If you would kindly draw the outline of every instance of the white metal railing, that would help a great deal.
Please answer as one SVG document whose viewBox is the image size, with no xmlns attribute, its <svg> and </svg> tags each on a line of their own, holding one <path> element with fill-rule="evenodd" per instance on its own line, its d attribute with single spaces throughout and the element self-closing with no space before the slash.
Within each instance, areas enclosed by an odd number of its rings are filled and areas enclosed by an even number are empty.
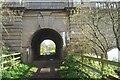
<svg viewBox="0 0 120 80">
<path fill-rule="evenodd" d="M 21 56 L 20 55 L 21 55 L 21 53 L 13 53 L 13 54 L 8 54 L 8 55 L 3 54 L 0 56 L 0 59 L 1 59 L 1 69 L 7 69 L 16 64 L 17 62 L 16 63 L 12 63 L 13 62 L 17 60 L 20 60 L 21 59 Z M 8 64 L 9 66 L 6 66 L 5 64 Z M 19 63 L 19 62 L 18 62 Z M 11 64 L 10 64 L 11 63 Z"/>
</svg>

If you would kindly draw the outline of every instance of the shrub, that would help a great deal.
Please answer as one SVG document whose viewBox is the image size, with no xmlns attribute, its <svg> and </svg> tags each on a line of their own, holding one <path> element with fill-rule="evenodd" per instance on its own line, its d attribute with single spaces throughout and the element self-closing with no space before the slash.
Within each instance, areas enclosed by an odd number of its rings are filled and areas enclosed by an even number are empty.
<svg viewBox="0 0 120 80">
<path fill-rule="evenodd" d="M 16 65 L 11 68 L 12 69 L 4 70 L 2 72 L 2 77 L 5 78 L 13 79 L 18 78 L 26 78 L 32 76 L 32 73 L 36 71 L 37 68 L 26 65 L 22 63 L 20 63 Z"/>
<path fill-rule="evenodd" d="M 61 64 L 60 69 L 60 76 L 63 78 L 81 78 L 79 79 L 90 78 L 88 77 L 90 76 L 85 73 L 81 71 L 81 65 L 79 61 L 79 57 L 73 54 L 68 54 L 65 59 L 63 63 Z"/>
</svg>

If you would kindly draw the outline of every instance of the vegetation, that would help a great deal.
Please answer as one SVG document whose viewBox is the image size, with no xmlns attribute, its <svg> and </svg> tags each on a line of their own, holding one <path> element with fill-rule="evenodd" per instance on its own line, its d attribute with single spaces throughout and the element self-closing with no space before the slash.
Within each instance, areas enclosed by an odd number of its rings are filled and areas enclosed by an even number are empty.
<svg viewBox="0 0 120 80">
<path fill-rule="evenodd" d="M 90 79 L 90 78 L 99 79 L 109 77 L 107 76 L 112 75 L 116 77 L 117 77 L 117 76 L 114 70 L 115 70 L 119 67 L 113 65 L 105 64 L 102 63 L 98 61 L 95 61 L 91 59 L 91 60 L 86 58 L 83 60 L 82 58 L 84 57 L 81 57 L 81 55 L 70 53 L 72 54 L 68 54 L 65 59 L 61 66 L 60 67 L 60 74 L 62 78 L 79 78 L 84 80 L 85 78 Z M 88 66 L 86 66 L 82 65 L 84 64 Z"/>
<path fill-rule="evenodd" d="M 85 7 L 80 6 L 75 10 L 76 12 L 72 17 L 73 21 L 72 22 L 77 24 L 78 28 L 79 26 L 79 31 L 82 35 L 79 36 L 83 36 L 84 40 L 84 43 L 82 45 L 83 48 L 82 48 L 85 53 L 93 53 L 91 54 L 95 53 L 97 55 L 101 55 L 101 57 L 106 59 L 108 58 L 107 53 L 107 52 L 111 47 L 116 46 L 119 50 L 119 35 L 118 28 L 119 30 L 118 21 L 118 10 L 119 12 L 118 8 L 114 8 L 114 9 L 109 7 L 108 5 L 113 5 L 113 4 L 112 3 L 106 3 L 106 8 L 93 8 L 89 7 L 83 8 Z M 114 4 L 114 5 L 116 5 L 118 4 Z M 81 42 L 79 41 L 78 41 L 76 42 Z"/>
<path fill-rule="evenodd" d="M 60 74 L 61 78 L 79 78 L 84 80 L 86 78 L 100 78 L 104 77 L 104 78 L 111 74 L 116 76 L 116 73 L 113 71 L 116 70 L 119 68 L 113 65 L 105 64 L 103 62 L 91 60 L 94 58 L 84 58 L 83 56 L 85 55 L 93 57 L 97 58 L 100 56 L 101 56 L 100 58 L 104 60 L 104 58 L 107 59 L 107 52 L 113 45 L 115 40 L 115 45 L 120 51 L 119 43 L 119 39 L 120 35 L 118 32 L 119 27 L 118 26 L 118 10 L 108 9 L 102 9 L 102 10 L 98 8 L 96 9 L 86 8 L 79 7 L 81 8 L 76 8 L 76 13 L 71 17 L 73 17 L 73 21 L 71 22 L 76 23 L 79 27 L 79 31 L 82 32 L 82 35 L 84 39 L 84 41 L 82 44 L 80 41 L 74 42 L 66 46 L 69 48 L 66 48 L 66 57 L 60 67 Z M 4 79 L 7 78 L 13 79 L 18 78 L 27 78 L 33 75 L 31 74 L 36 71 L 36 68 L 34 67 L 23 64 L 24 63 L 14 64 L 19 61 L 13 61 L 15 62 L 10 62 L 5 65 L 7 66 L 12 66 L 5 70 L 2 70 L 2 76 Z M 5 9 L 3 17 L 4 17 L 3 20 L 4 21 L 10 18 L 11 19 L 14 17 L 10 15 L 12 13 L 7 11 L 9 10 Z M 10 54 L 12 54 L 13 53 L 9 51 L 9 49 L 3 46 L 3 52 L 5 55 Z M 46 55 L 47 50 L 43 47 L 43 48 L 40 53 L 42 54 L 40 55 Z M 54 53 L 55 52 L 55 48 L 51 48 L 50 50 L 50 54 Z M 3 25 L 3 28 L 8 35 L 10 35 L 9 34 Z M 12 58 L 10 57 L 6 58 L 3 60 L 9 60 Z M 107 35 L 110 33 L 113 33 L 112 36 Z M 15 20 L 11 20 L 12 24 L 14 21 Z M 111 40 L 111 38 L 112 37 L 115 39 Z M 3 22 L 4 26 L 6 23 Z M 10 65 L 16 64 L 14 66 L 13 66 Z M 9 19 L 8 23 L 10 21 Z M 102 26 L 101 24 L 102 22 Z M 93 54 L 94 53 L 96 54 Z"/>
<path fill-rule="evenodd" d="M 35 72 L 37 68 L 26 65 L 22 63 L 20 63 L 15 65 L 9 69 L 5 70 L 2 70 L 2 78 L 4 79 L 9 78 L 10 79 L 23 78 L 28 78 L 32 76 L 33 72 Z M 13 62 L 13 64 L 14 64 L 14 63 Z"/>
<path fill-rule="evenodd" d="M 89 75 L 81 71 L 81 65 L 79 61 L 80 61 L 80 58 L 73 54 L 69 54 L 65 59 L 61 66 L 60 67 L 60 76 L 63 78 L 81 78 L 82 79 L 91 77 Z"/>
<path fill-rule="evenodd" d="M 66 50 L 66 56 L 65 60 L 62 64 L 61 69 L 61 76 L 64 77 L 68 77 L 66 78 L 73 77 L 77 78 L 81 77 L 79 75 L 81 71 L 84 72 L 86 72 L 92 78 L 99 78 L 106 77 L 109 75 L 113 75 L 117 77 L 118 77 L 115 72 L 115 70 L 117 70 L 120 65 L 114 66 L 116 65 L 111 65 L 108 63 L 104 63 L 100 61 L 107 60 L 108 58 L 108 57 L 107 53 L 110 48 L 114 46 L 116 46 L 120 51 L 119 46 L 119 35 L 118 16 L 118 8 L 112 8 L 108 6 L 113 5 L 113 3 L 107 3 L 106 1 L 106 8 L 99 8 L 83 7 L 80 5 L 73 11 L 74 15 L 72 15 L 72 22 L 74 25 L 75 23 L 77 27 L 75 28 L 79 29 L 79 33 L 80 33 L 79 37 L 83 36 L 82 37 L 82 38 L 74 40 L 75 42 L 69 44 L 65 50 Z M 94 58 L 97 58 L 101 60 L 99 61 L 95 61 Z M 90 57 L 91 58 L 85 58 L 83 57 L 85 55 L 86 57 L 86 55 Z M 72 55 L 70 57 L 69 55 L 72 51 Z M 76 72 L 76 75 L 72 74 L 72 73 Z M 114 6 L 116 5 L 118 4 L 114 4 Z M 84 55 L 82 56 L 80 55 Z M 77 64 L 77 68 L 76 66 Z M 84 75 L 83 77 L 85 77 Z M 74 33 L 75 35 L 75 32 Z"/>
<path fill-rule="evenodd" d="M 37 68 L 31 66 L 21 63 L 21 61 L 15 61 L 10 59 L 14 59 L 10 56 L 6 57 L 4 57 L 2 61 L 2 62 L 7 61 L 11 61 L 4 64 L 3 68 L 0 68 L 2 73 L 2 76 L 3 80 L 6 79 L 10 78 L 9 79 L 23 78 L 27 78 L 33 75 L 31 74 L 36 71 Z M 10 51 L 9 50 L 4 44 L 2 47 L 2 52 L 0 52 L 4 55 L 9 55 L 14 53 Z M 9 67 L 7 69 L 3 69 L 5 68 L 4 67 Z M 1 55 L 0 57 L 1 59 Z"/>
<path fill-rule="evenodd" d="M 4 43 L 2 47 L 2 50 L 1 54 L 2 54 L 0 57 L 2 61 L 1 66 L 2 64 L 1 68 L 3 69 L 5 67 L 6 69 L 6 67 L 11 68 L 12 65 L 13 67 L 13 62 L 15 65 L 14 61 L 13 59 L 12 61 L 13 57 L 14 56 L 10 55 L 14 53 L 8 50 L 10 49 L 6 47 Z M 3 56 L 7 56 L 8 57 L 3 57 Z M 5 62 L 4 64 L 2 63 Z M 9 66 L 10 67 L 8 67 L 8 66 Z"/>
</svg>

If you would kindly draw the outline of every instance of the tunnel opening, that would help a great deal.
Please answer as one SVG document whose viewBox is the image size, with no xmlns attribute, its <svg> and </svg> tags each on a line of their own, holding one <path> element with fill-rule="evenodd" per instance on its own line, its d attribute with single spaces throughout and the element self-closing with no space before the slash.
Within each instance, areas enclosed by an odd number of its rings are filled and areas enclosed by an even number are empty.
<svg viewBox="0 0 120 80">
<path fill-rule="evenodd" d="M 47 39 L 43 41 L 40 45 L 40 55 L 55 55 L 56 51 L 56 47 L 55 43 L 51 40 L 49 39 Z"/>
<path fill-rule="evenodd" d="M 31 46 L 32 50 L 33 60 L 44 60 L 48 59 L 46 60 L 51 59 L 62 59 L 63 55 L 62 57 L 63 53 L 62 52 L 63 44 L 63 40 L 60 34 L 56 31 L 52 29 L 47 29 L 49 28 L 45 29 L 41 29 L 35 32 L 32 39 Z M 50 40 L 54 43 L 55 47 L 55 53 L 52 55 L 43 55 L 41 52 L 42 45 L 41 47 L 43 41 L 44 42 L 46 40 Z"/>
</svg>

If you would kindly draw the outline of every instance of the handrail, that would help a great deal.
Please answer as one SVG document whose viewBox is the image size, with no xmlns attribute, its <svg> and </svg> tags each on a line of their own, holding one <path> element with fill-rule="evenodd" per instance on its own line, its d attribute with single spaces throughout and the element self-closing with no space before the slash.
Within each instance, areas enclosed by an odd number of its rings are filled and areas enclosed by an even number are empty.
<svg viewBox="0 0 120 80">
<path fill-rule="evenodd" d="M 2 64 L 1 62 L 2 68 L 3 70 L 7 69 L 13 66 L 14 65 L 9 66 L 5 66 L 5 64 L 6 64 L 13 61 L 19 60 L 21 57 L 20 58 L 21 53 L 15 53 L 6 55 L 2 54 L 2 56 L 0 57 L 2 60 Z M 4 61 L 5 57 L 6 59 L 8 57 L 12 57 L 9 59 Z M 17 56 L 19 57 L 14 57 Z"/>
<path fill-rule="evenodd" d="M 13 56 L 21 54 L 22 53 L 12 53 L 14 54 L 3 55 L 2 53 L 2 57 L 4 58 L 5 57 Z"/>
<path fill-rule="evenodd" d="M 81 56 L 82 61 L 81 59 L 80 63 L 82 66 L 83 67 L 85 66 L 86 67 L 89 69 L 90 69 L 98 73 L 102 76 L 103 79 L 106 74 L 104 74 L 105 68 L 104 70 L 105 65 L 112 65 L 118 67 L 120 67 L 120 62 L 111 61 L 100 58 L 97 58 L 83 55 L 82 53 Z M 100 62 L 100 65 L 101 63 L 100 69 L 95 68 L 95 66 L 93 65 L 83 63 L 86 61 L 83 59 L 93 60 L 91 61 L 96 61 Z M 107 75 L 111 75 L 112 76 L 111 74 L 107 74 Z M 82 69 L 83 69 L 83 68 L 82 68 Z"/>
<path fill-rule="evenodd" d="M 115 65 L 115 66 L 119 66 L 120 68 L 120 62 L 111 61 L 99 58 L 97 58 L 86 56 L 81 56 L 84 58 L 92 59 L 93 60 L 101 62 L 108 64 Z"/>
<path fill-rule="evenodd" d="M 87 65 L 83 63 L 80 63 L 83 65 L 99 73 L 101 74 L 103 73 L 99 70 L 93 67 Z"/>
</svg>

